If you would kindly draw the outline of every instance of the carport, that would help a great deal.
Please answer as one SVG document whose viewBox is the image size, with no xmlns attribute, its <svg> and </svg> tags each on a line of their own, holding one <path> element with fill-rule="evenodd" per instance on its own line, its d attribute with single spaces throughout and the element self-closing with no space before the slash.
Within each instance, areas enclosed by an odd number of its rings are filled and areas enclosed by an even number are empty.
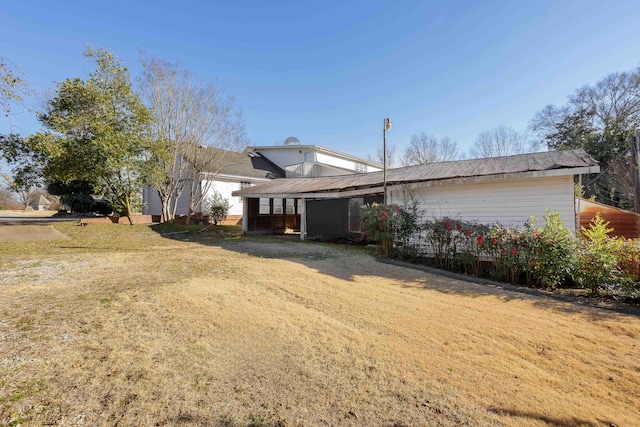
<svg viewBox="0 0 640 427">
<path fill-rule="evenodd" d="M 317 178 L 287 179 L 277 179 L 271 182 L 237 191 L 232 195 L 243 197 L 244 207 L 242 226 L 245 233 L 254 234 L 276 234 L 299 233 L 302 240 L 307 238 L 322 239 L 351 238 L 361 236 L 361 206 L 370 203 L 379 203 L 383 202 L 382 172 L 375 173 Z"/>
</svg>

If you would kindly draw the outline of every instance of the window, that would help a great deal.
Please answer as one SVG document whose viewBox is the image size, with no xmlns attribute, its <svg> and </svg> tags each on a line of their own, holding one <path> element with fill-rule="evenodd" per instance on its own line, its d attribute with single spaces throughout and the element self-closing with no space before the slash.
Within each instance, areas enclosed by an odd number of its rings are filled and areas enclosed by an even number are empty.
<svg viewBox="0 0 640 427">
<path fill-rule="evenodd" d="M 262 215 L 267 215 L 271 213 L 270 206 L 270 200 L 272 199 L 266 198 L 260 198 L 259 201 L 259 209 L 258 213 Z"/>
<path fill-rule="evenodd" d="M 366 173 L 367 171 L 367 165 L 365 164 L 359 163 L 355 163 L 355 166 L 356 172 L 361 173 Z"/>
<path fill-rule="evenodd" d="M 282 215 L 283 213 L 283 199 L 279 198 L 275 199 L 273 199 L 273 214 L 276 215 Z"/>
<path fill-rule="evenodd" d="M 296 212 L 296 199 L 286 199 L 285 213 L 288 214 L 295 214 Z"/>
<path fill-rule="evenodd" d="M 362 212 L 363 198 L 351 198 L 349 201 L 349 231 L 354 232 L 361 232 L 362 218 Z"/>
</svg>

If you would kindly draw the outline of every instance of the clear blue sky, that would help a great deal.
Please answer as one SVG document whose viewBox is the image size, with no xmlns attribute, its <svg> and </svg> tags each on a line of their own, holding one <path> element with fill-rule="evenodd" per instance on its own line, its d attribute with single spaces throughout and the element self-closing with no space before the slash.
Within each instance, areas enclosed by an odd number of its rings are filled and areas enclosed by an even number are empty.
<svg viewBox="0 0 640 427">
<path fill-rule="evenodd" d="M 593 84 L 610 72 L 630 70 L 640 64 L 640 1 L 496 1 L 492 2 L 462 1 L 187 1 L 44 1 L 6 0 L 0 3 L 0 55 L 27 73 L 27 79 L 36 91 L 54 87 L 53 81 L 86 76 L 93 68 L 82 55 L 87 44 L 110 49 L 136 74 L 139 70 L 138 47 L 169 61 L 180 61 L 203 79 L 214 80 L 236 98 L 237 105 L 242 109 L 252 144 L 269 145 L 282 142 L 287 136 L 296 136 L 305 144 L 317 144 L 363 157 L 382 145 L 382 119 L 390 117 L 394 126 L 387 139 L 401 151 L 413 134 L 424 132 L 453 138 L 466 152 L 479 133 L 502 123 L 524 131 L 535 112 L 548 104 L 564 104 L 568 95 L 584 84 Z M 30 114 L 20 114 L 12 123 L 26 135 L 38 130 L 38 124 Z M 6 120 L 0 118 L 0 133 L 9 130 Z"/>
</svg>

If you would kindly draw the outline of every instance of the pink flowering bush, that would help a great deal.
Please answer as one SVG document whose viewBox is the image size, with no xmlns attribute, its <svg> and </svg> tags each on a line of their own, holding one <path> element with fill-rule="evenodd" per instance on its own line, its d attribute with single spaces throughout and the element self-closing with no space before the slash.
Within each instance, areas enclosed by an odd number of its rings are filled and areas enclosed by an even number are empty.
<svg viewBox="0 0 640 427">
<path fill-rule="evenodd" d="M 455 217 L 434 218 L 425 222 L 418 228 L 416 208 L 409 209 L 396 205 L 381 205 L 376 204 L 363 207 L 364 213 L 363 228 L 368 239 L 378 242 L 383 256 L 405 256 L 409 248 L 416 254 L 418 250 L 425 261 L 439 268 L 502 281 L 552 289 L 561 286 L 576 284 L 589 289 L 595 294 L 604 291 L 633 298 L 640 298 L 640 239 L 626 240 L 607 236 L 612 230 L 608 228 L 608 224 L 598 217 L 578 237 L 565 227 L 558 213 L 546 211 L 544 227 L 539 227 L 536 218 L 532 216 L 522 228 L 507 227 L 499 224 L 489 226 Z"/>
<path fill-rule="evenodd" d="M 418 231 L 417 218 L 417 207 L 414 203 L 407 207 L 396 204 L 387 205 L 374 203 L 369 205 L 362 206 L 362 228 L 365 238 L 378 243 L 382 257 L 392 257 L 394 254 L 394 248 L 401 254 L 405 254 L 410 251 L 411 243 L 411 237 Z"/>
</svg>

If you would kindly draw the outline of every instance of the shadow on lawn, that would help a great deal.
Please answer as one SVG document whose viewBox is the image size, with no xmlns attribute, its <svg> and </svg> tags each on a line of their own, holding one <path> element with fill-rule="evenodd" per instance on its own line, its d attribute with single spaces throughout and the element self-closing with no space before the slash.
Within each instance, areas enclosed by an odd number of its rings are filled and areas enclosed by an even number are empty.
<svg viewBox="0 0 640 427">
<path fill-rule="evenodd" d="M 371 252 L 359 246 L 329 244 L 306 241 L 302 242 L 295 236 L 268 237 L 256 236 L 241 236 L 236 228 L 225 229 L 216 227 L 212 232 L 198 233 L 192 228 L 185 232 L 181 230 L 160 234 L 166 238 L 212 246 L 258 258 L 286 260 L 302 264 L 323 274 L 332 276 L 345 281 L 354 281 L 354 277 L 375 275 L 394 280 L 404 287 L 427 289 L 448 294 L 455 294 L 467 297 L 493 297 L 505 301 L 526 299 L 532 301 L 535 306 L 575 314 L 582 314 L 594 319 L 604 319 L 625 315 L 640 316 L 640 308 L 621 304 L 609 303 L 602 305 L 595 305 L 587 298 L 580 298 L 467 276 L 418 265 L 380 259 L 380 268 L 372 267 L 371 263 L 360 263 L 353 255 L 362 255 L 373 256 Z M 423 272 L 427 274 L 419 279 L 407 278 L 406 268 Z M 383 267 L 385 263 L 395 267 Z"/>
<path fill-rule="evenodd" d="M 556 418 L 541 414 L 530 412 L 499 408 L 491 407 L 489 411 L 499 415 L 505 415 L 516 418 L 522 418 L 528 420 L 535 420 L 542 421 L 550 426 L 557 427 L 594 427 L 603 425 L 612 426 L 617 425 L 610 421 L 600 420 L 597 424 L 585 420 L 572 417 L 570 418 Z"/>
<path fill-rule="evenodd" d="M 533 305 L 543 308 L 549 308 L 571 314 L 582 314 L 594 319 L 606 319 L 623 315 L 640 316 L 640 307 L 610 302 L 603 302 L 587 297 L 564 295 L 544 290 L 520 286 L 439 270 L 434 268 L 387 260 L 380 260 L 381 262 L 424 271 L 428 276 L 423 279 L 413 282 L 402 284 L 408 287 L 420 287 L 444 293 L 461 295 L 467 297 L 493 297 L 506 302 L 513 300 L 520 300 L 525 299 L 532 301 Z"/>
</svg>

